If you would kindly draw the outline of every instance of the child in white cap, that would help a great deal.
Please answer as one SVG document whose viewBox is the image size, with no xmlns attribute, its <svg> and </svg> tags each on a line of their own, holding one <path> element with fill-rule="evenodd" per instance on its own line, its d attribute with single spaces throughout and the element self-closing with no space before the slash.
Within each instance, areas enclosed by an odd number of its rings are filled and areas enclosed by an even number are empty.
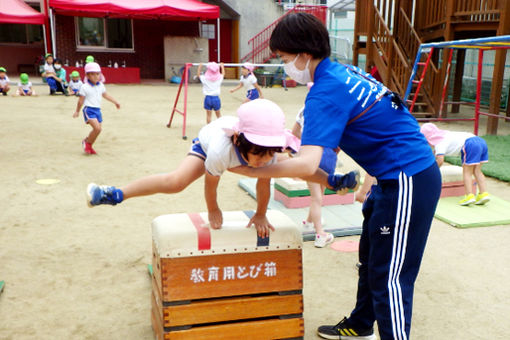
<svg viewBox="0 0 510 340">
<path fill-rule="evenodd" d="M 259 98 L 263 98 L 262 92 L 260 87 L 257 82 L 257 79 L 253 72 L 255 67 L 250 63 L 244 63 L 241 68 L 241 72 L 242 74 L 240 78 L 240 82 L 238 86 L 230 90 L 230 93 L 232 93 L 244 86 L 247 91 L 246 99 L 244 101 L 245 103 L 251 100 Z"/>
<path fill-rule="evenodd" d="M 217 118 L 221 118 L 221 101 L 219 95 L 220 95 L 221 85 L 224 78 L 225 70 L 222 62 L 218 65 L 216 62 L 208 62 L 206 71 L 202 76 L 201 71 L 203 66 L 201 62 L 197 70 L 197 76 L 200 80 L 202 84 L 202 91 L 205 96 L 204 103 L 204 108 L 206 111 L 206 121 L 208 125 L 211 121 L 212 111 L 214 110 Z"/>
<path fill-rule="evenodd" d="M 460 205 L 465 206 L 473 204 L 482 205 L 486 203 L 490 200 L 490 196 L 486 190 L 485 177 L 481 170 L 482 164 L 488 162 L 488 149 L 485 140 L 468 132 L 458 132 L 439 129 L 434 123 L 426 123 L 421 126 L 420 130 L 426 138 L 428 142 L 434 149 L 437 164 L 440 166 L 444 163 L 444 156 L 461 156 L 463 172 L 463 178 L 465 190 L 465 197 L 459 201 Z M 473 185 L 473 176 L 475 177 L 479 192 L 476 196 L 472 191 Z"/>
<path fill-rule="evenodd" d="M 100 107 L 101 107 L 101 101 L 103 97 L 114 104 L 119 109 L 120 105 L 114 98 L 107 94 L 104 84 L 100 82 L 101 68 L 97 63 L 93 62 L 85 64 L 86 82 L 81 87 L 79 93 L 80 97 L 79 97 L 76 109 L 73 115 L 73 118 L 78 117 L 80 109 L 84 106 L 83 111 L 84 121 L 91 126 L 92 130 L 86 138 L 82 142 L 82 146 L 86 154 L 96 154 L 96 151 L 92 147 L 101 131 L 102 115 Z"/>
</svg>

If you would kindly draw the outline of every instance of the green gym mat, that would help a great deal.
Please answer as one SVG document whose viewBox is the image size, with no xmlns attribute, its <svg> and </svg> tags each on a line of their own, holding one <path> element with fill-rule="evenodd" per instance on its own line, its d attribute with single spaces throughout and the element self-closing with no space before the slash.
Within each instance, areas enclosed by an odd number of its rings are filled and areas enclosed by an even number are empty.
<svg viewBox="0 0 510 340">
<path fill-rule="evenodd" d="M 440 199 L 436 210 L 435 217 L 440 220 L 458 228 L 463 228 L 480 227 L 510 224 L 510 202 L 491 195 L 491 200 L 484 205 L 459 206 L 458 201 L 463 197 L 446 197 Z"/>
<path fill-rule="evenodd" d="M 336 237 L 343 236 L 360 235 L 363 218 L 361 210 L 361 204 L 357 202 L 353 204 L 323 206 L 322 211 L 322 215 L 326 222 L 324 230 L 331 233 Z M 300 228 L 303 220 L 307 218 L 308 208 L 303 208 L 291 209 L 287 208 L 280 202 L 274 200 L 273 195 L 273 184 L 271 184 L 271 196 L 268 207 L 270 209 L 276 209 L 281 211 L 292 219 Z M 256 178 L 244 178 L 239 181 L 238 185 L 256 200 Z M 314 231 L 302 230 L 303 241 L 311 241 L 315 239 L 315 235 Z"/>
<path fill-rule="evenodd" d="M 3 290 L 5 285 L 5 282 L 4 281 L 0 281 L 0 294 Z"/>
</svg>

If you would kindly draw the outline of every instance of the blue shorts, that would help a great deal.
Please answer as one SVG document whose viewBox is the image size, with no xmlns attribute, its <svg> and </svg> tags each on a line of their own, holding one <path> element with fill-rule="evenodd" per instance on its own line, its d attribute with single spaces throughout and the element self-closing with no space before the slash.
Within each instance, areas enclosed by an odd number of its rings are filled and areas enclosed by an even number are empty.
<svg viewBox="0 0 510 340">
<path fill-rule="evenodd" d="M 198 157 L 204 160 L 204 162 L 207 156 L 205 152 L 203 150 L 201 146 L 198 138 L 194 138 L 192 141 L 193 144 L 192 145 L 188 153 L 188 155 L 193 155 Z"/>
<path fill-rule="evenodd" d="M 29 90 L 23 89 L 23 91 L 26 95 L 29 91 Z"/>
<path fill-rule="evenodd" d="M 335 172 L 337 160 L 337 155 L 335 151 L 331 148 L 323 148 L 323 152 L 321 160 L 319 166 L 319 168 L 330 174 Z"/>
<path fill-rule="evenodd" d="M 102 116 L 102 114 L 100 108 L 92 107 L 87 107 L 87 106 L 83 108 L 83 111 L 84 121 L 87 123 L 89 119 L 98 119 L 96 120 L 100 123 L 103 121 Z"/>
<path fill-rule="evenodd" d="M 251 100 L 253 100 L 259 98 L 259 94 L 257 90 L 258 89 L 252 89 L 247 91 L 247 95 L 246 97 Z"/>
<path fill-rule="evenodd" d="M 206 95 L 204 101 L 204 109 L 208 110 L 212 110 L 216 111 L 220 110 L 221 106 L 221 102 L 219 96 L 212 96 Z"/>
<path fill-rule="evenodd" d="M 488 162 L 488 148 L 485 140 L 478 136 L 474 136 L 466 140 L 461 152 L 462 165 L 474 165 L 482 163 Z"/>
</svg>

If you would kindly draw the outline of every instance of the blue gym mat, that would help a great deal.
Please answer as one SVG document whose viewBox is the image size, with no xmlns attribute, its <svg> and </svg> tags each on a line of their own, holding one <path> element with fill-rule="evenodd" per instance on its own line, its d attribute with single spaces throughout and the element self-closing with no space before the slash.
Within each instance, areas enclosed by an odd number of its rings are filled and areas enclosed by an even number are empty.
<svg viewBox="0 0 510 340">
<path fill-rule="evenodd" d="M 357 202 L 353 204 L 324 206 L 322 208 L 322 216 L 325 221 L 324 230 L 331 233 L 336 237 L 343 236 L 357 235 L 361 234 L 361 227 L 363 219 L 361 211 L 361 204 Z M 291 218 L 298 226 L 302 226 L 302 221 L 308 216 L 308 208 L 288 209 L 280 202 L 274 200 L 273 195 L 273 185 L 271 185 L 271 198 L 268 207 L 271 209 L 276 209 L 281 211 Z M 256 178 L 244 178 L 239 181 L 238 185 L 247 192 L 255 199 L 256 197 Z M 315 240 L 315 235 L 314 231 L 307 231 L 303 230 L 303 239 L 306 241 Z"/>
</svg>

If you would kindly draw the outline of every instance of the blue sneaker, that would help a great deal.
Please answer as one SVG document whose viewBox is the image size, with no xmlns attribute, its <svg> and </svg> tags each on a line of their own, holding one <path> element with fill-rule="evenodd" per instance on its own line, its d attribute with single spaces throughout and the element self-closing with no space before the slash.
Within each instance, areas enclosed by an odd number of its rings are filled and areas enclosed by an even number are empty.
<svg viewBox="0 0 510 340">
<path fill-rule="evenodd" d="M 101 186 L 91 183 L 87 187 L 87 203 L 89 207 L 104 204 L 115 205 L 123 201 L 123 194 L 121 190 L 116 188 L 112 186 Z"/>
<path fill-rule="evenodd" d="M 328 183 L 335 191 L 339 191 L 343 189 L 350 189 L 354 191 L 358 188 L 360 180 L 360 174 L 358 170 L 354 170 L 344 175 L 340 174 L 330 174 L 328 177 Z"/>
</svg>

